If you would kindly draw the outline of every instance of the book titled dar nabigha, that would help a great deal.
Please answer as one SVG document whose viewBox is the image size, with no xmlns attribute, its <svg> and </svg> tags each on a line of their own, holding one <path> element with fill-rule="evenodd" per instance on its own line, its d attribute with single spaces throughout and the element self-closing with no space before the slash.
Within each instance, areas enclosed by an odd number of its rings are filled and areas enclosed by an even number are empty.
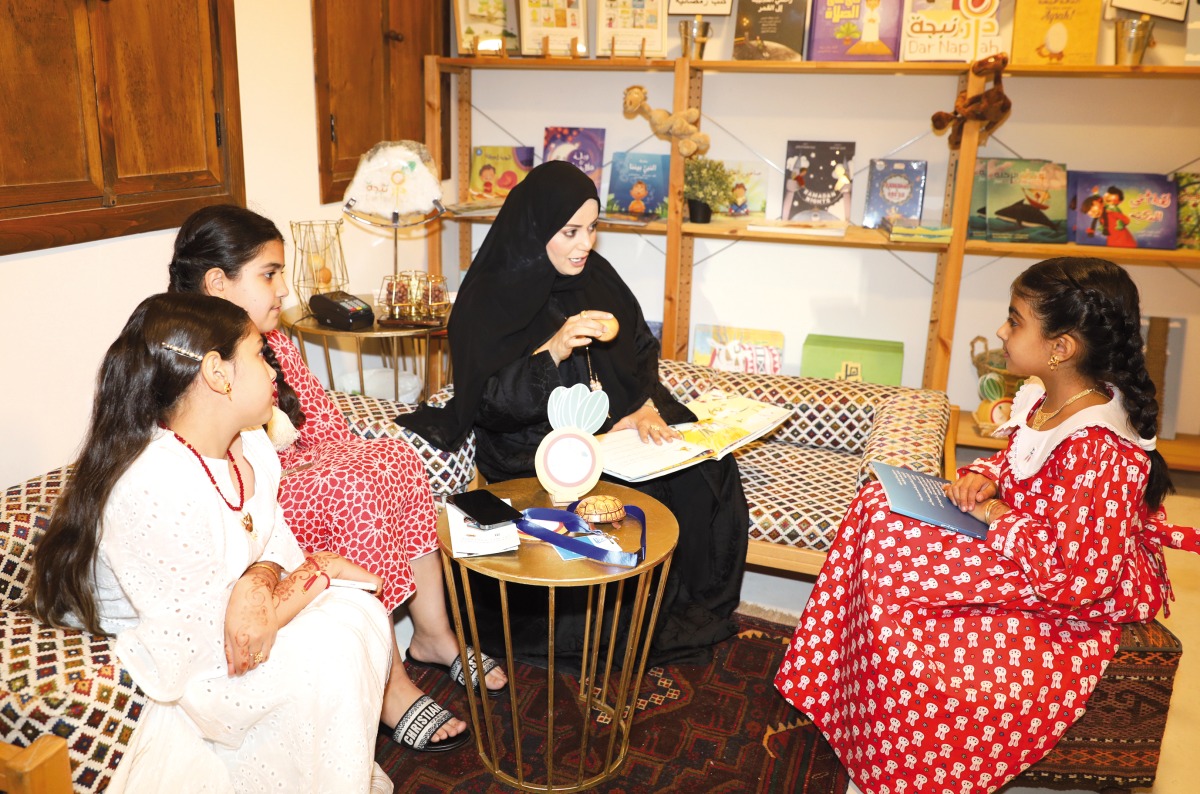
<svg viewBox="0 0 1200 794">
<path fill-rule="evenodd" d="M 942 478 L 913 470 L 876 461 L 870 464 L 885 492 L 889 506 L 892 512 L 979 539 L 987 539 L 988 525 L 970 514 L 962 511 L 945 495 L 943 487 L 948 481 Z"/>
</svg>

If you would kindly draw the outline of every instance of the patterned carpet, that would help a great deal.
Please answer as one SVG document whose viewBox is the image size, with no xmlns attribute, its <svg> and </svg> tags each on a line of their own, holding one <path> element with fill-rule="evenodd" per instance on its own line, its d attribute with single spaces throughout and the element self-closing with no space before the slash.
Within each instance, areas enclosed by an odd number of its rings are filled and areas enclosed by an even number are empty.
<svg viewBox="0 0 1200 794">
<path fill-rule="evenodd" d="M 739 615 L 740 634 L 718 647 L 711 665 L 673 665 L 649 670 L 642 684 L 628 757 L 619 774 L 592 791 L 631 794 L 646 792 L 761 792 L 804 792 L 808 794 L 841 794 L 846 790 L 847 776 L 818 731 L 777 695 L 771 683 L 793 628 Z M 443 792 L 505 792 L 511 789 L 492 780 L 472 746 L 441 755 L 408 751 L 381 736 L 375 757 L 396 784 L 396 793 L 431 794 Z M 523 741 L 526 771 L 535 778 L 545 770 L 531 764 L 545 744 L 544 670 L 521 665 L 509 674 L 517 679 L 522 725 L 530 727 Z M 564 686 L 556 686 L 556 746 L 566 750 L 555 764 L 578 764 L 578 708 L 570 698 L 570 680 L 564 679 Z M 466 693 L 437 670 L 410 670 L 417 684 L 458 714 L 467 714 Z M 608 736 L 604 718 L 593 722 L 591 747 L 603 747 Z M 502 699 L 503 707 L 507 715 L 508 699 Z"/>
</svg>

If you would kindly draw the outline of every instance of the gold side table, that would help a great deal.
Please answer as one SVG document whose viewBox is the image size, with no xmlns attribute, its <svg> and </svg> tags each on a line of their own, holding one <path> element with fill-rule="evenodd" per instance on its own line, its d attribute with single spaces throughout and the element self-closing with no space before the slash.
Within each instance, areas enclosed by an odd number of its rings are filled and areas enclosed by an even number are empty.
<svg viewBox="0 0 1200 794">
<path fill-rule="evenodd" d="M 626 759 L 639 691 L 649 652 L 651 632 L 642 637 L 643 626 L 654 625 L 678 535 L 677 520 L 663 504 L 633 489 L 601 481 L 591 493 L 612 495 L 645 511 L 647 523 L 645 561 L 631 569 L 585 560 L 562 561 L 551 546 L 538 542 L 523 542 L 518 550 L 502 554 L 467 558 L 453 558 L 446 515 L 439 516 L 438 533 L 454 623 L 462 653 L 466 655 L 468 629 L 473 649 L 481 647 L 468 571 L 498 580 L 509 683 L 508 698 L 491 699 L 467 688 L 470 717 L 480 758 L 497 780 L 525 791 L 574 792 L 591 788 L 616 774 Z M 548 590 L 548 655 L 546 675 L 546 731 L 543 780 L 523 755 L 521 716 L 511 633 L 507 584 L 540 586 Z M 579 713 L 580 747 L 556 747 L 555 708 L 555 594 L 560 588 L 587 588 L 582 667 L 573 698 Z M 553 506 L 535 477 L 492 484 L 485 487 L 520 508 Z M 616 583 L 613 615 L 620 615 L 625 599 L 632 598 L 627 639 L 617 647 L 617 620 L 611 620 L 605 654 L 600 655 L 608 583 Z M 612 532 L 624 550 L 636 550 L 640 546 L 641 526 L 629 516 Z M 501 714 L 508 705 L 512 754 L 506 757 L 499 733 L 505 720 L 492 720 L 493 713 Z M 608 718 L 605 728 L 593 727 L 593 710 Z M 577 752 L 577 762 L 557 763 Z M 588 747 L 594 737 L 602 747 Z"/>
<path fill-rule="evenodd" d="M 350 339 L 354 345 L 359 381 L 359 391 L 365 394 L 365 381 L 362 354 L 364 340 L 379 339 L 385 350 L 385 362 L 389 359 L 394 376 L 394 395 L 399 393 L 399 366 L 405 340 L 412 340 L 414 360 L 423 361 L 423 371 L 418 373 L 422 380 L 422 398 L 435 391 L 428 380 L 431 372 L 431 336 L 446 329 L 446 324 L 429 327 L 382 326 L 377 322 L 370 327 L 352 331 L 336 329 L 322 324 L 310 313 L 306 305 L 297 305 L 284 310 L 280 317 L 281 327 L 295 339 L 306 364 L 308 363 L 305 337 L 316 337 L 322 345 L 330 390 L 337 389 L 331 361 L 330 339 Z M 357 295 L 369 304 L 374 304 L 374 295 Z"/>
</svg>

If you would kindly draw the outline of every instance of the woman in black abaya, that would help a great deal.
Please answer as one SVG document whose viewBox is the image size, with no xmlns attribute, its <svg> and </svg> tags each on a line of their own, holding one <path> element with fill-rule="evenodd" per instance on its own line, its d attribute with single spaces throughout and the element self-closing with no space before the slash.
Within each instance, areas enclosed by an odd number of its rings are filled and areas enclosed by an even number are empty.
<svg viewBox="0 0 1200 794">
<path fill-rule="evenodd" d="M 598 383 L 610 399 L 610 416 L 599 432 L 635 427 L 645 443 L 659 443 L 677 434 L 668 425 L 696 419 L 658 380 L 658 343 L 647 327 L 637 300 L 608 261 L 592 250 L 600 203 L 592 180 L 572 164 L 552 161 L 536 167 L 508 196 L 464 280 L 450 320 L 449 336 L 455 381 L 455 398 L 442 410 L 425 409 L 396 419 L 443 449 L 457 449 L 473 426 L 478 443 L 477 462 L 483 475 L 492 482 L 534 475 L 534 454 L 550 427 L 547 415 L 548 396 L 555 387 Z M 652 646 L 653 662 L 703 660 L 710 646 L 733 635 L 731 615 L 739 600 L 747 542 L 748 512 L 735 460 L 729 456 L 631 486 L 664 503 L 677 516 L 680 532 Z M 521 658 L 545 657 L 544 599 L 513 619 L 515 653 Z M 578 653 L 583 607 L 573 617 L 559 616 L 558 651 Z M 619 334 L 609 342 L 597 341 L 609 316 L 619 320 Z M 481 625 L 499 625 L 499 621 L 480 620 Z"/>
</svg>

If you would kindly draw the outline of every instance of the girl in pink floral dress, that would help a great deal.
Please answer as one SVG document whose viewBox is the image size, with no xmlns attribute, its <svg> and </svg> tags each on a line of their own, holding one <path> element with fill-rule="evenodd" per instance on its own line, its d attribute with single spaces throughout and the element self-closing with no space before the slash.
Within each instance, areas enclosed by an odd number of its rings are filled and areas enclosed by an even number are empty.
<svg viewBox="0 0 1200 794">
<path fill-rule="evenodd" d="M 1011 420 L 996 432 L 1010 435 L 1008 449 L 965 467 L 946 491 L 954 504 L 990 524 L 984 541 L 891 513 L 879 484 L 867 485 L 852 502 L 775 680 L 778 690 L 820 728 L 860 789 L 870 794 L 969 794 L 994 791 L 1046 754 L 1082 712 L 1117 645 L 1121 622 L 1150 621 L 1170 596 L 1162 546 L 1200 550 L 1196 529 L 1168 525 L 1161 501 L 1171 486 L 1165 463 L 1154 447 L 1158 406 L 1143 358 L 1137 289 L 1124 270 L 1103 259 L 1059 258 L 1031 266 L 1014 282 L 1008 319 L 999 330 L 1011 371 L 1041 379 L 1025 383 L 1015 398 Z"/>
<path fill-rule="evenodd" d="M 449 625 L 436 533 L 436 515 L 424 466 L 410 443 L 396 439 L 367 440 L 354 435 L 291 341 L 277 329 L 283 300 L 289 293 L 284 276 L 283 236 L 269 219 L 231 204 L 197 210 L 180 228 L 170 268 L 172 291 L 205 293 L 222 297 L 244 308 L 268 342 L 267 359 L 277 371 L 278 407 L 295 428 L 294 438 L 276 442 L 284 475 L 278 496 L 288 525 L 303 548 L 336 552 L 383 578 L 382 602 L 390 612 L 407 600 L 415 631 L 407 656 L 410 662 L 444 668 L 464 684 L 456 638 Z M 419 750 L 440 751 L 462 746 L 470 736 L 466 725 L 424 696 L 408 678 L 399 651 L 395 651 L 384 706 L 384 719 L 397 741 Z M 485 655 L 483 675 L 487 691 L 495 694 L 506 688 L 506 673 Z M 443 721 L 435 734 L 414 739 L 404 729 Z"/>
</svg>

